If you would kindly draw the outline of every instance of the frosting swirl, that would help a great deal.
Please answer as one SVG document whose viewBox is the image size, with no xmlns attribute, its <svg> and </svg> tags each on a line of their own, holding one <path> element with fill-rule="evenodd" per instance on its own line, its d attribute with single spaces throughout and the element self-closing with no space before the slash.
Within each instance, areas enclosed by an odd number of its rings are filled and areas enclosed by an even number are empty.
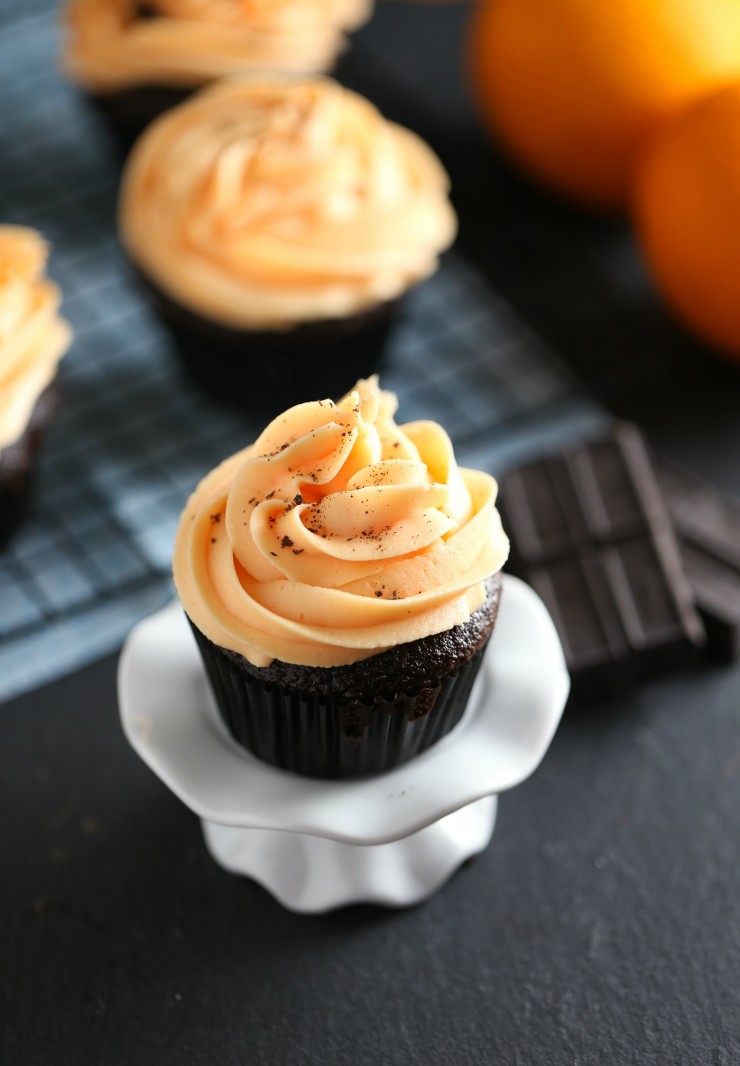
<svg viewBox="0 0 740 1066">
<path fill-rule="evenodd" d="M 123 179 L 119 217 L 122 238 L 135 263 L 171 297 L 213 319 L 236 328 L 284 328 L 301 321 L 348 316 L 395 297 L 436 270 L 439 252 L 453 240 L 457 223 L 447 195 L 448 179 L 438 159 L 417 135 L 385 120 L 369 102 L 328 79 L 297 81 L 283 77 L 234 79 L 207 89 L 159 118 L 137 142 Z"/>
<path fill-rule="evenodd" d="M 197 628 L 215 644 L 244 655 L 254 666 L 265 667 L 274 659 L 298 665 L 332 667 L 358 661 L 395 646 L 462 625 L 485 600 L 485 580 L 500 569 L 508 556 L 508 543 L 495 508 L 496 482 L 486 473 L 458 468 L 448 436 L 433 422 L 395 423 L 396 397 L 371 379 L 361 382 L 337 404 L 329 400 L 300 404 L 272 421 L 254 444 L 226 460 L 201 482 L 187 503 L 178 527 L 174 557 L 174 580 L 185 611 Z"/>
<path fill-rule="evenodd" d="M 39 397 L 55 376 L 58 363 L 70 344 L 71 331 L 67 323 L 57 315 L 62 296 L 57 286 L 43 276 L 48 255 L 47 245 L 36 231 L 20 226 L 0 225 L 0 451 L 14 443 L 24 432 Z"/>
<path fill-rule="evenodd" d="M 138 85 L 174 85 L 192 88 L 224 76 L 253 71 L 279 70 L 299 74 L 310 74 L 328 70 L 345 44 L 344 32 L 355 29 L 369 17 L 373 0 L 146 0 L 68 0 L 66 18 L 69 31 L 65 64 L 71 78 L 97 92 L 110 92 Z"/>
</svg>

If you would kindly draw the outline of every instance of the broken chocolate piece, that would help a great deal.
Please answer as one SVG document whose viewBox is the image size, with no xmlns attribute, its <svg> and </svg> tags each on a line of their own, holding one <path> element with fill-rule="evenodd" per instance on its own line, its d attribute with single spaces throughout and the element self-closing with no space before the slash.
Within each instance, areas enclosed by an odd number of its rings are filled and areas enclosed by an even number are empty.
<svg viewBox="0 0 740 1066">
<path fill-rule="evenodd" d="M 729 661 L 740 658 L 740 504 L 724 497 L 699 480 L 676 468 L 663 466 L 658 469 L 658 481 L 677 534 L 685 573 L 692 590 L 695 605 L 705 625 L 710 655 L 714 660 Z"/>
<path fill-rule="evenodd" d="M 509 569 L 531 583 L 549 608 L 560 634 L 576 693 L 603 691 L 627 680 L 635 680 L 676 663 L 682 663 L 703 643 L 704 633 L 681 562 L 677 541 L 642 437 L 634 426 L 619 423 L 608 435 L 570 450 L 530 462 L 508 473 L 501 481 L 500 506 L 513 548 Z"/>
</svg>

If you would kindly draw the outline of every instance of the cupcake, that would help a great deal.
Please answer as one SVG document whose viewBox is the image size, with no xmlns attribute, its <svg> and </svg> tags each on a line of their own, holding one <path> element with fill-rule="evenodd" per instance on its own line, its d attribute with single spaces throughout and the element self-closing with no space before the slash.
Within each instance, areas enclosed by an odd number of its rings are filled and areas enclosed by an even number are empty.
<svg viewBox="0 0 740 1066">
<path fill-rule="evenodd" d="M 69 346 L 71 335 L 68 325 L 57 315 L 61 297 L 58 287 L 43 275 L 49 251 L 42 238 L 33 230 L 18 226 L 0 225 L 0 548 L 6 544 L 22 519 L 27 505 L 34 461 L 39 447 L 43 428 L 50 416 L 54 405 L 53 385 L 59 361 Z"/>
<path fill-rule="evenodd" d="M 328 78 L 308 81 L 272 76 L 220 82 L 159 118 L 138 141 L 124 173 L 119 210 L 120 236 L 150 297 L 171 332 L 188 371 L 210 393 L 243 406 L 277 410 L 308 395 L 338 395 L 377 366 L 396 306 L 403 293 L 436 270 L 439 254 L 454 238 L 457 223 L 447 195 L 448 179 L 435 154 L 412 132 L 386 121 L 369 102 Z"/>
<path fill-rule="evenodd" d="M 326 400 L 295 405 L 270 423 L 255 443 L 223 462 L 200 483 L 188 502 L 177 529 L 173 570 L 178 595 L 193 629 L 220 714 L 234 739 L 264 761 L 310 776 L 343 777 L 386 770 L 418 755 L 447 734 L 460 720 L 496 618 L 501 591 L 500 572 L 509 550 L 495 505 L 497 483 L 486 473 L 458 468 L 448 436 L 435 422 L 395 423 L 396 398 L 371 379 L 361 381 L 338 403 Z"/>
<path fill-rule="evenodd" d="M 182 100 L 194 90 L 221 77 L 254 72 L 277 71 L 306 75 L 329 71 L 346 43 L 345 33 L 358 27 L 371 15 L 372 0 L 146 0 L 69 0 L 66 10 L 68 33 L 64 63 L 69 76 L 84 88 L 109 120 L 125 144 L 129 144 L 155 116 Z"/>
</svg>

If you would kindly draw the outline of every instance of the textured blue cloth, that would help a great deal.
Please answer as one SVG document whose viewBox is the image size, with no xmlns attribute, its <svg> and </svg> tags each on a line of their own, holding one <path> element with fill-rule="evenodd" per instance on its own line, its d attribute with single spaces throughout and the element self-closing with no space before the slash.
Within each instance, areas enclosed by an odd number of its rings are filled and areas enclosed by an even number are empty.
<svg viewBox="0 0 740 1066">
<path fill-rule="evenodd" d="M 78 668 L 119 646 L 133 624 L 171 596 L 170 564 L 173 533 L 184 501 L 200 477 L 224 457 L 251 441 L 261 426 L 213 404 L 183 380 L 163 332 L 134 289 L 115 235 L 115 207 L 119 165 L 98 119 L 57 72 L 58 26 L 50 14 L 17 4 L 4 16 L 0 38 L 0 221 L 38 227 L 54 246 L 49 271 L 64 291 L 64 313 L 75 329 L 75 341 L 61 369 L 62 401 L 43 445 L 34 511 L 0 561 L 0 699 L 5 699 Z M 411 295 L 408 313 L 393 337 L 383 384 L 400 394 L 399 419 L 432 418 L 447 427 L 462 462 L 496 472 L 525 454 L 590 431 L 603 416 L 562 364 L 535 338 L 459 254 L 452 253 L 435 277 Z"/>
</svg>

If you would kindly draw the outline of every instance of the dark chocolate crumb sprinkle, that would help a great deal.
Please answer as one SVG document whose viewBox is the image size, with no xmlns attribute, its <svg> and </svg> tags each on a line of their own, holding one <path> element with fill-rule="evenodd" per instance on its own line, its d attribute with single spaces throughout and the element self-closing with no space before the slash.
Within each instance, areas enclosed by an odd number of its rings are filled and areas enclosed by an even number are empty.
<svg viewBox="0 0 740 1066">
<path fill-rule="evenodd" d="M 272 551 L 270 553 L 271 556 L 276 557 L 277 555 L 277 553 Z"/>
<path fill-rule="evenodd" d="M 292 547 L 294 542 L 286 535 L 282 538 L 281 545 L 283 547 Z"/>
<path fill-rule="evenodd" d="M 274 496 L 275 494 L 275 490 L 273 490 L 265 496 L 265 500 L 271 500 Z"/>
<path fill-rule="evenodd" d="M 217 543 L 217 538 L 213 537 L 209 539 L 211 539 L 211 543 L 213 544 Z"/>
<path fill-rule="evenodd" d="M 212 523 L 216 523 L 220 522 L 221 517 L 220 513 L 215 513 L 217 514 L 212 514 L 210 515 L 210 519 Z"/>
<path fill-rule="evenodd" d="M 303 553 L 305 549 L 301 548 L 297 548 L 299 549 L 293 549 L 293 554 L 295 555 L 299 555 Z"/>
<path fill-rule="evenodd" d="M 303 502 L 303 498 L 301 494 L 296 494 L 296 495 L 293 500 L 293 504 L 297 506 L 297 505 L 301 505 Z"/>
<path fill-rule="evenodd" d="M 378 597 L 382 597 L 382 591 L 380 590 L 376 590 L 375 592 L 375 596 Z"/>
</svg>

